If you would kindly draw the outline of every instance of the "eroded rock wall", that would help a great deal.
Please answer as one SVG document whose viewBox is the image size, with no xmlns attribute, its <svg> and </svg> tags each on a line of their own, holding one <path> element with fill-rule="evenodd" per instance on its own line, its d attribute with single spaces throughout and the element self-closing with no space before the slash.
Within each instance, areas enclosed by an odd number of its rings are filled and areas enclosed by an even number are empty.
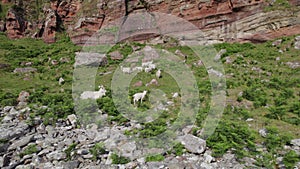
<svg viewBox="0 0 300 169">
<path fill-rule="evenodd" d="M 296 0 L 289 0 L 290 5 L 294 9 L 281 11 L 272 10 L 265 12 L 265 8 L 271 4 L 263 0 L 176 0 L 97 0 L 92 1 L 88 0 L 52 0 L 48 3 L 42 4 L 43 6 L 39 20 L 31 21 L 26 20 L 28 14 L 25 11 L 24 16 L 20 16 L 11 10 L 7 14 L 5 21 L 5 26 L 0 30 L 5 31 L 10 38 L 20 38 L 25 36 L 42 37 L 44 41 L 50 43 L 55 41 L 56 32 L 67 31 L 74 43 L 81 45 L 85 43 L 88 38 L 98 30 L 113 21 L 139 11 L 159 12 L 173 15 L 185 19 L 204 31 L 212 42 L 233 41 L 246 41 L 259 42 L 285 35 L 296 34 L 300 34 L 299 23 L 299 10 L 300 1 Z M 7 0 L 2 0 L 2 3 L 14 3 Z M 138 39 L 149 38 L 141 35 Z M 31 2 L 27 0 L 25 3 Z"/>
</svg>

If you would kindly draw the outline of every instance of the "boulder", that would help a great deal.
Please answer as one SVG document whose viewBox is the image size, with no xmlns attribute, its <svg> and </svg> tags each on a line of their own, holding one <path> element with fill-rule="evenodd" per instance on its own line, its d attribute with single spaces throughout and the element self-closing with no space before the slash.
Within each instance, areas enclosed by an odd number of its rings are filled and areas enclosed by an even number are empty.
<svg viewBox="0 0 300 169">
<path fill-rule="evenodd" d="M 109 54 L 110 55 L 112 60 L 122 60 L 124 57 L 119 51 L 115 51 Z"/>
<path fill-rule="evenodd" d="M 282 43 L 282 39 L 279 39 L 275 41 L 272 43 L 272 46 L 278 46 Z"/>
<path fill-rule="evenodd" d="M 204 152 L 206 148 L 206 141 L 202 139 L 197 137 L 190 134 L 189 134 L 182 136 L 178 138 L 178 139 L 185 147 L 189 152 L 197 154 L 200 154 Z"/>
<path fill-rule="evenodd" d="M 223 54 L 224 54 L 228 51 L 225 49 L 221 49 L 216 55 L 214 59 L 215 62 L 216 60 L 216 62 L 220 60 Z"/>
<path fill-rule="evenodd" d="M 23 91 L 22 90 L 19 94 L 18 98 L 17 99 L 18 102 L 27 102 L 30 95 L 29 92 Z"/>
<path fill-rule="evenodd" d="M 26 145 L 31 141 L 32 141 L 33 137 L 33 135 L 29 135 L 31 136 L 28 136 L 20 138 L 21 139 L 14 142 L 9 146 L 8 150 L 12 150 L 22 147 Z"/>
<path fill-rule="evenodd" d="M 42 37 L 45 43 L 51 43 L 55 42 L 55 35 L 58 29 L 57 19 L 58 20 L 55 10 L 48 9 L 46 13 L 47 13 L 46 18 L 46 20 L 44 24 L 44 31 Z"/>
<path fill-rule="evenodd" d="M 135 87 L 140 87 L 144 84 L 143 83 L 142 81 L 139 81 L 134 84 L 132 85 Z"/>
<path fill-rule="evenodd" d="M 24 19 L 22 13 L 23 12 L 19 12 L 14 9 L 10 9 L 7 14 L 6 17 L 6 23 L 5 25 L 7 36 L 12 39 L 20 38 L 24 37 L 24 33 L 26 29 L 27 25 L 27 23 Z"/>
<path fill-rule="evenodd" d="M 291 143 L 292 145 L 300 147 L 300 139 L 294 139 L 290 141 L 292 142 Z"/>
<path fill-rule="evenodd" d="M 85 65 L 86 66 L 104 66 L 108 64 L 107 58 L 105 54 L 94 53 L 92 52 L 76 52 L 76 59 L 75 66 Z"/>
</svg>

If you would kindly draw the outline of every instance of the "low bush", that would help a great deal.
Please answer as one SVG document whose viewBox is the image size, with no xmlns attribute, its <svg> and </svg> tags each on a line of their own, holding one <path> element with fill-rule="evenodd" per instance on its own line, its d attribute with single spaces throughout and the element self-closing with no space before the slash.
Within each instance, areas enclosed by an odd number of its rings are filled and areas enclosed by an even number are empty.
<svg viewBox="0 0 300 169">
<path fill-rule="evenodd" d="M 114 153 L 114 154 L 111 155 L 112 163 L 113 164 L 126 164 L 130 162 L 130 159 L 122 156 L 120 156 Z"/>
</svg>

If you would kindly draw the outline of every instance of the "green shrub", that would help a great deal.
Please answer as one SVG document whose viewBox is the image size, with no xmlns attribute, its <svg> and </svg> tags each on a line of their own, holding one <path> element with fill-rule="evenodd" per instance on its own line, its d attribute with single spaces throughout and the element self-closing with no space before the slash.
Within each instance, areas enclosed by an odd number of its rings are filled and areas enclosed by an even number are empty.
<svg viewBox="0 0 300 169">
<path fill-rule="evenodd" d="M 64 151 L 66 155 L 67 159 L 67 160 L 71 160 L 72 156 L 71 155 L 71 151 L 72 153 L 75 149 L 77 145 L 77 143 L 71 143 L 73 144 L 69 145 L 69 147 Z"/>
<path fill-rule="evenodd" d="M 262 89 L 255 85 L 251 85 L 251 87 L 247 89 L 243 92 L 243 98 L 245 98 L 246 99 L 254 102 L 254 107 L 257 108 L 262 106 L 266 106 L 267 102 L 267 97 L 266 99 L 267 95 L 266 92 Z"/>
<path fill-rule="evenodd" d="M 29 155 L 37 152 L 38 150 L 35 144 L 33 144 L 28 146 L 19 154 L 22 159 L 25 155 Z"/>
<path fill-rule="evenodd" d="M 18 96 L 17 92 L 6 92 L 0 91 L 0 106 L 4 107 L 5 106 L 16 106 L 18 102 L 17 101 Z"/>
<path fill-rule="evenodd" d="M 176 155 L 179 156 L 183 155 L 184 151 L 185 153 L 185 149 L 184 145 L 180 144 L 182 143 L 178 143 L 174 145 L 173 148 L 172 152 Z"/>
<path fill-rule="evenodd" d="M 96 161 L 98 157 L 98 155 L 101 155 L 106 153 L 104 146 L 104 144 L 102 143 L 96 143 L 90 150 L 90 151 L 93 156 L 93 160 Z"/>
<path fill-rule="evenodd" d="M 155 155 L 150 155 L 146 157 L 146 162 L 152 162 L 163 161 L 165 159 L 163 155 L 159 154 Z"/>
<path fill-rule="evenodd" d="M 212 148 L 213 152 L 213 155 L 219 157 L 226 153 L 228 150 L 232 149 L 235 154 L 236 154 L 238 158 L 242 158 L 243 157 L 248 153 L 254 153 L 256 150 L 254 142 L 255 137 L 254 137 L 253 133 L 249 130 L 247 126 L 234 122 L 221 121 L 218 126 L 213 135 L 209 136 L 207 140 L 207 143 L 208 147 Z"/>
<path fill-rule="evenodd" d="M 150 122 L 145 124 L 143 129 L 140 132 L 140 137 L 144 138 L 148 138 L 151 137 L 156 136 L 162 133 L 166 130 L 166 123 L 165 119 L 159 118 L 153 122 Z"/>
<path fill-rule="evenodd" d="M 296 163 L 300 161 L 300 155 L 299 155 L 294 151 L 292 150 L 290 151 L 284 155 L 283 160 L 283 162 L 286 168 L 289 169 L 293 169 L 295 167 Z"/>
<path fill-rule="evenodd" d="M 268 132 L 268 133 L 264 143 L 266 147 L 269 152 L 276 152 L 277 150 L 281 150 L 283 145 L 289 144 L 292 137 L 290 135 L 286 134 L 280 134 L 277 128 L 273 127 L 268 127 L 266 128 Z"/>
<path fill-rule="evenodd" d="M 114 153 L 114 154 L 111 155 L 112 163 L 113 164 L 126 164 L 130 162 L 130 159 L 127 158 L 122 156 L 118 156 L 118 155 Z"/>
<path fill-rule="evenodd" d="M 283 117 L 286 113 L 286 107 L 284 106 L 276 107 L 272 106 L 268 108 L 268 109 L 270 113 L 266 114 L 265 116 L 268 118 L 280 120 L 284 118 Z"/>
</svg>

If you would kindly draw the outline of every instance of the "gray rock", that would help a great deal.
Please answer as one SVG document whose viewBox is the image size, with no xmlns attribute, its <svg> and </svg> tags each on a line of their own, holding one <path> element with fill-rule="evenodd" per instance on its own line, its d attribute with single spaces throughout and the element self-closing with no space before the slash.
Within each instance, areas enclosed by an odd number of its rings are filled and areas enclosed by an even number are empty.
<svg viewBox="0 0 300 169">
<path fill-rule="evenodd" d="M 161 162 L 148 162 L 147 165 L 149 169 L 162 169 L 166 166 Z"/>
<path fill-rule="evenodd" d="M 45 128 L 46 128 L 44 124 L 42 122 L 36 129 L 38 133 L 45 134 L 46 132 Z"/>
<path fill-rule="evenodd" d="M 55 131 L 53 126 L 48 125 L 48 126 L 45 127 L 45 129 L 49 136 L 51 136 L 57 131 Z"/>
<path fill-rule="evenodd" d="M 93 157 L 93 155 L 91 154 L 85 154 L 87 155 L 83 155 L 81 156 L 85 159 L 92 159 Z"/>
<path fill-rule="evenodd" d="M 200 168 L 203 169 L 215 169 L 213 165 L 209 164 L 210 163 L 203 162 L 202 164 L 201 162 Z"/>
<path fill-rule="evenodd" d="M 69 161 L 64 163 L 63 166 L 64 169 L 74 169 L 78 167 L 79 165 L 79 161 L 77 160 L 73 161 Z"/>
<path fill-rule="evenodd" d="M 3 166 L 4 159 L 1 155 L 0 157 L 0 168 L 4 167 Z"/>
<path fill-rule="evenodd" d="M 107 160 L 105 161 L 105 165 L 111 165 L 112 163 L 111 155 L 114 153 L 110 152 L 109 152 Z"/>
<path fill-rule="evenodd" d="M 226 60 L 225 63 L 227 64 L 231 64 L 232 62 L 231 58 L 229 56 L 224 59 Z"/>
<path fill-rule="evenodd" d="M 53 151 L 54 151 L 54 147 L 50 146 L 52 147 L 48 147 L 39 152 L 38 155 L 41 156 L 45 155 Z"/>
<path fill-rule="evenodd" d="M 156 50 L 150 46 L 145 46 L 142 51 L 143 51 L 144 56 L 143 61 L 144 62 L 146 62 L 154 60 L 159 58 L 160 56 Z"/>
<path fill-rule="evenodd" d="M 206 152 L 205 152 L 204 156 L 204 160 L 206 163 L 210 163 L 215 160 L 214 157 L 212 157 L 210 153 Z"/>
<path fill-rule="evenodd" d="M 52 152 L 46 155 L 47 158 L 52 161 L 53 160 L 62 160 L 66 159 L 66 154 L 62 152 L 61 152 L 56 151 Z"/>
<path fill-rule="evenodd" d="M 282 39 L 279 39 L 275 41 L 272 43 L 272 46 L 278 46 L 282 43 Z"/>
<path fill-rule="evenodd" d="M 2 167 L 8 166 L 10 164 L 11 156 L 10 154 L 6 154 L 3 156 Z"/>
<path fill-rule="evenodd" d="M 49 169 L 53 169 L 54 167 L 52 163 L 51 162 L 48 162 L 44 163 L 38 166 L 40 167 L 37 168 Z"/>
<path fill-rule="evenodd" d="M 298 62 L 287 62 L 286 65 L 287 65 L 292 69 L 296 69 L 300 67 L 300 63 Z M 299 45 L 300 45 L 300 44 L 299 43 Z M 300 49 L 300 48 L 299 47 L 299 49 Z"/>
<path fill-rule="evenodd" d="M 28 133 L 29 131 L 29 127 L 25 122 L 21 122 L 19 123 L 18 124 L 18 125 L 13 124 L 11 127 L 7 128 L 2 128 L 0 131 L 0 139 L 5 140 L 9 140 L 15 138 L 19 138 L 19 137 L 24 135 Z"/>
<path fill-rule="evenodd" d="M 31 141 L 33 140 L 33 135 L 29 135 L 31 136 L 28 136 L 20 138 L 21 139 L 14 142 L 9 146 L 8 150 L 12 150 L 16 149 L 20 147 L 22 147 L 26 145 Z"/>
<path fill-rule="evenodd" d="M 14 118 L 12 116 L 8 115 L 6 115 L 2 120 L 2 122 L 7 123 L 8 123 L 12 122 Z"/>
<path fill-rule="evenodd" d="M 0 152 L 6 152 L 10 144 L 8 142 L 6 143 L 0 143 Z M 1 164 L 0 166 L 1 168 Z"/>
<path fill-rule="evenodd" d="M 221 59 L 222 55 L 226 53 L 228 51 L 225 49 L 221 49 L 216 55 L 214 59 L 214 61 L 219 61 Z"/>
<path fill-rule="evenodd" d="M 300 48 L 300 41 L 296 41 L 298 42 L 295 42 L 294 47 L 295 49 L 299 50 Z"/>
<path fill-rule="evenodd" d="M 3 109 L 4 112 L 8 113 L 13 107 L 14 106 L 5 106 Z"/>
<path fill-rule="evenodd" d="M 300 139 L 294 139 L 290 141 L 292 142 L 291 143 L 292 145 L 300 147 Z"/>
<path fill-rule="evenodd" d="M 125 142 L 125 144 L 119 145 L 118 148 L 122 156 L 130 158 L 133 160 L 135 158 L 137 158 L 133 156 L 135 155 L 133 154 L 137 147 L 136 146 L 135 142 Z"/>
<path fill-rule="evenodd" d="M 76 127 L 77 122 L 77 118 L 75 114 L 71 114 L 70 116 L 69 114 L 67 118 L 70 123 L 73 127 Z"/>
<path fill-rule="evenodd" d="M 262 137 L 266 137 L 268 133 L 266 129 L 261 129 L 260 128 L 259 133 Z"/>
<path fill-rule="evenodd" d="M 202 139 L 197 137 L 190 134 L 189 134 L 182 136 L 177 139 L 185 146 L 185 147 L 188 151 L 193 153 L 200 154 L 204 152 L 206 147 L 206 141 Z"/>
<path fill-rule="evenodd" d="M 22 90 L 19 94 L 18 98 L 17 99 L 18 102 L 27 102 L 30 95 L 29 92 L 23 91 Z"/>
<path fill-rule="evenodd" d="M 85 155 L 89 154 L 89 150 L 85 149 L 79 149 L 81 150 L 77 150 L 77 154 L 81 155 Z"/>
<path fill-rule="evenodd" d="M 104 66 L 108 64 L 106 55 L 104 54 L 95 53 L 87 52 L 76 52 L 76 61 L 75 66 L 83 65 L 88 66 Z"/>
<path fill-rule="evenodd" d="M 34 169 L 34 166 L 30 164 L 26 165 L 19 165 L 14 169 Z"/>
<path fill-rule="evenodd" d="M 115 51 L 109 54 L 110 55 L 112 60 L 122 60 L 124 57 L 119 51 Z"/>
</svg>

